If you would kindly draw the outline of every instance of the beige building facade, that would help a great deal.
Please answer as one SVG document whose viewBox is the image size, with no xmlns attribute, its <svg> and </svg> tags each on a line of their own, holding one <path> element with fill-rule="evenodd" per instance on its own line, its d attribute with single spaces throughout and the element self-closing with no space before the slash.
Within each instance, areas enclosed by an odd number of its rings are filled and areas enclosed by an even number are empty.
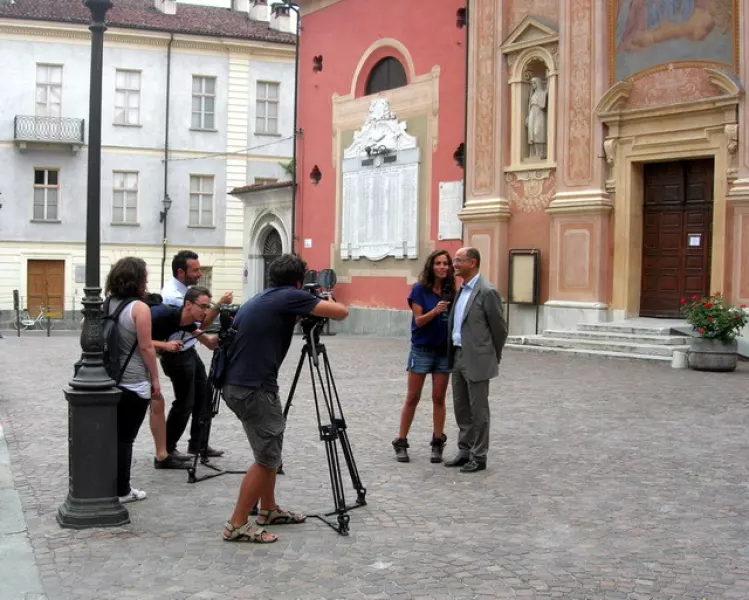
<svg viewBox="0 0 749 600">
<path fill-rule="evenodd" d="M 465 226 L 464 243 L 478 247 L 485 258 L 483 270 L 509 300 L 523 300 L 525 262 L 510 263 L 512 251 L 535 250 L 539 260 L 537 305 L 510 305 L 512 333 L 531 334 L 542 328 L 571 329 L 579 322 L 600 322 L 641 316 L 679 318 L 680 297 L 720 292 L 737 304 L 749 302 L 749 104 L 743 87 L 749 76 L 749 48 L 739 40 L 748 39 L 749 0 L 705 0 L 698 2 L 651 0 L 470 0 L 469 75 L 466 202 L 460 216 Z"/>
</svg>

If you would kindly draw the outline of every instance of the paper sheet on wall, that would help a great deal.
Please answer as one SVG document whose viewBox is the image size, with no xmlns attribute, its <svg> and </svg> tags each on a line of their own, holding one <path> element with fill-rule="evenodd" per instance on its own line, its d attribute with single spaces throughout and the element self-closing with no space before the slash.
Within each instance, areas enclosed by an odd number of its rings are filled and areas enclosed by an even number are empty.
<svg viewBox="0 0 749 600">
<path fill-rule="evenodd" d="M 439 229 L 438 236 L 440 240 L 457 239 L 462 239 L 462 222 L 459 218 L 458 215 L 462 209 L 463 201 L 463 180 L 458 181 L 444 182 L 439 182 Z"/>
</svg>

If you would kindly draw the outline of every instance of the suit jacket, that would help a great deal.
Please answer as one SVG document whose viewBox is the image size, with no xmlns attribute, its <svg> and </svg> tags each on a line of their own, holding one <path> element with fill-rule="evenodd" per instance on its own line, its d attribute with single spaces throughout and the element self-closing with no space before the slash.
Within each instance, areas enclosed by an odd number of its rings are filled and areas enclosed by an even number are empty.
<svg viewBox="0 0 749 600">
<path fill-rule="evenodd" d="M 463 355 L 463 364 L 468 379 L 472 381 L 482 381 L 492 379 L 498 375 L 498 365 L 501 361 L 502 351 L 508 335 L 506 322 L 503 315 L 501 298 L 495 287 L 481 275 L 474 286 L 463 313 L 463 321 L 461 327 L 461 344 Z M 452 337 L 455 315 L 455 310 L 451 310 L 448 323 L 449 357 L 451 370 L 454 365 L 455 348 L 453 344 Z M 453 307 L 457 305 L 457 299 L 467 290 L 461 290 L 453 303 Z"/>
</svg>

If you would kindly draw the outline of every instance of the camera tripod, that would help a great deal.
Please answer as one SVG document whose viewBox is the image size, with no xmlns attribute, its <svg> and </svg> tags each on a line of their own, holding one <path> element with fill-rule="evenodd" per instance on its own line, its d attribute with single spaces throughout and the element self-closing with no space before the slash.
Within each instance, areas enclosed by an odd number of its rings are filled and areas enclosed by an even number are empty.
<svg viewBox="0 0 749 600">
<path fill-rule="evenodd" d="M 222 347 L 232 335 L 229 331 L 230 322 L 222 311 L 221 316 L 221 330 L 219 334 L 219 349 L 214 351 L 207 379 L 207 388 L 206 393 L 211 402 L 204 402 L 199 418 L 199 435 L 198 450 L 193 458 L 192 464 L 188 469 L 188 483 L 194 483 L 226 474 L 245 474 L 247 470 L 226 470 L 211 464 L 207 454 L 211 429 L 212 421 L 219 411 L 221 396 L 221 388 L 214 386 L 213 381 L 221 361 L 226 358 L 222 351 Z M 198 460 L 204 466 L 212 471 L 201 476 L 197 475 Z"/>
<path fill-rule="evenodd" d="M 309 366 L 318 428 L 321 441 L 325 443 L 326 454 L 335 509 L 322 515 L 309 515 L 320 520 L 345 537 L 349 534 L 349 511 L 366 505 L 366 490 L 362 484 L 353 455 L 347 432 L 347 428 L 337 390 L 325 346 L 319 342 L 320 331 L 328 319 L 310 318 L 302 320 L 302 327 L 304 343 L 283 414 L 287 418 L 301 373 L 306 360 Z M 341 466 L 338 449 L 339 444 L 357 496 L 355 503 L 351 505 L 346 504 Z M 325 518 L 336 515 L 336 522 Z M 320 397 L 325 405 L 320 407 Z M 283 473 L 281 465 L 278 473 Z"/>
</svg>

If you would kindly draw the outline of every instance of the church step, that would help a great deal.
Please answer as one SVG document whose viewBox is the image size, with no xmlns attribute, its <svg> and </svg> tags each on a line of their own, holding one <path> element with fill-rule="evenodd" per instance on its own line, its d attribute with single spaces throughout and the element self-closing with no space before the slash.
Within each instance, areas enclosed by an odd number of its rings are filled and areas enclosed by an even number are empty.
<svg viewBox="0 0 749 600">
<path fill-rule="evenodd" d="M 666 325 L 662 326 L 656 325 L 651 326 L 632 323 L 581 323 L 577 325 L 577 330 L 582 331 L 626 334 L 635 335 L 670 335 L 672 330 L 672 326 Z"/>
<path fill-rule="evenodd" d="M 685 345 L 670 346 L 651 344 L 630 343 L 611 341 L 600 341 L 580 339 L 555 338 L 540 336 L 530 336 L 524 339 L 525 345 L 562 348 L 574 350 L 591 350 L 607 352 L 616 352 L 630 354 L 661 356 L 672 358 L 674 350 L 686 351 L 689 347 Z"/>
<path fill-rule="evenodd" d="M 551 330 L 545 330 L 543 333 L 544 337 L 572 339 L 582 339 L 598 341 L 611 341 L 627 343 L 663 345 L 686 345 L 688 342 L 688 338 L 684 336 L 672 335 L 641 334 L 624 333 L 605 331 L 589 331 L 581 330 L 573 331 Z"/>
<path fill-rule="evenodd" d="M 510 343 L 509 340 L 505 347 L 507 349 L 525 352 L 550 353 L 578 357 L 594 357 L 612 359 L 620 359 L 637 360 L 664 363 L 671 363 L 672 357 L 668 356 L 663 356 L 632 353 L 604 351 L 605 350 L 592 350 L 528 345 L 516 343 Z"/>
</svg>

